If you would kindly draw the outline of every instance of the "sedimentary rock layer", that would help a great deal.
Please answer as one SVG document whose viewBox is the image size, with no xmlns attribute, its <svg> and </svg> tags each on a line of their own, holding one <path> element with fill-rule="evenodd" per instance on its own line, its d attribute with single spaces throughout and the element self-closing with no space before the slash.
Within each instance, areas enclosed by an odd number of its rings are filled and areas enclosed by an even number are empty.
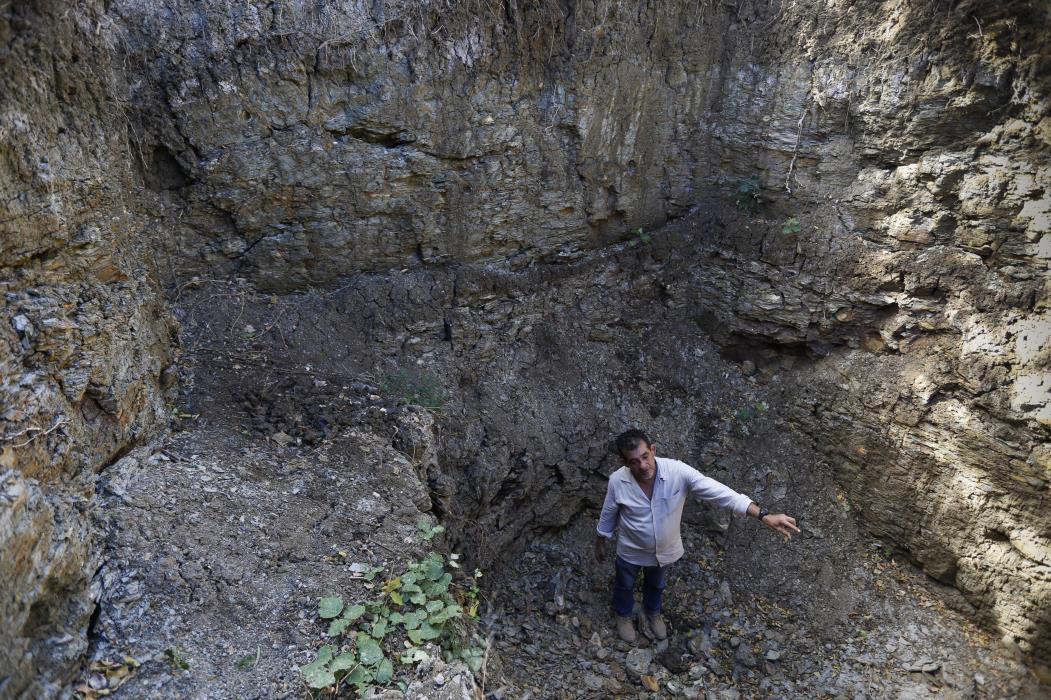
<svg viewBox="0 0 1051 700">
<path fill-rule="evenodd" d="M 1041 505 L 1048 486 L 1047 230 L 1049 137 L 1046 8 L 1036 3 L 874 3 L 473 3 L 310 6 L 293 2 L 276 9 L 241 3 L 179 4 L 163 13 L 143 2 L 124 0 L 114 10 L 126 32 L 133 96 L 154 141 L 158 227 L 163 271 L 177 279 L 232 271 L 276 291 L 332 284 L 349 272 L 507 261 L 510 269 L 579 257 L 620 238 L 645 245 L 654 227 L 693 210 L 707 253 L 684 280 L 698 323 L 734 357 L 787 379 L 794 422 L 817 441 L 876 531 L 908 550 L 935 577 L 955 584 L 1021 647 L 1047 654 L 1049 516 Z"/>
<path fill-rule="evenodd" d="M 4 581 L 0 620 L 0 695 L 48 696 L 69 681 L 86 646 L 85 634 L 94 605 L 90 584 L 97 565 L 97 546 L 88 521 L 95 473 L 135 443 L 146 439 L 164 425 L 163 385 L 172 378 L 168 314 L 146 277 L 141 245 L 142 223 L 135 211 L 133 154 L 128 147 L 126 120 L 117 100 L 125 93 L 110 61 L 115 33 L 101 3 L 30 2 L 7 5 L 0 16 L 0 193 L 0 310 L 0 577 Z"/>
</svg>

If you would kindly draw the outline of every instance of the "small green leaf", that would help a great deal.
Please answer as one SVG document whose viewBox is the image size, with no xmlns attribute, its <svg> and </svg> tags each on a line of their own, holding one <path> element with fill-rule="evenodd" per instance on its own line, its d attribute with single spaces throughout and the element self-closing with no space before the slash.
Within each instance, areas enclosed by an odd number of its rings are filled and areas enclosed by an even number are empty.
<svg viewBox="0 0 1051 700">
<path fill-rule="evenodd" d="M 406 613 L 403 617 L 402 623 L 406 630 L 414 630 L 418 628 L 422 622 L 423 616 L 420 612 L 414 612 L 412 613 Z"/>
<path fill-rule="evenodd" d="M 360 618 L 366 611 L 366 607 L 360 604 L 356 604 L 347 608 L 344 612 L 343 617 L 345 619 L 352 622 Z"/>
<path fill-rule="evenodd" d="M 382 684 L 387 684 L 392 680 L 393 674 L 393 666 L 390 660 L 384 658 L 381 662 L 376 672 L 375 677 L 376 682 Z"/>
<path fill-rule="evenodd" d="M 448 590 L 449 585 L 451 582 L 451 575 L 446 574 L 440 579 L 430 586 L 428 588 L 427 592 L 430 596 L 435 597 L 442 595 Z"/>
<path fill-rule="evenodd" d="M 407 590 L 412 585 L 416 583 L 417 577 L 415 573 L 409 572 L 401 575 L 402 585 L 402 589 Z"/>
<path fill-rule="evenodd" d="M 425 621 L 421 626 L 419 632 L 421 639 L 426 640 L 430 640 L 435 639 L 441 635 L 441 629 L 433 626 Z"/>
<path fill-rule="evenodd" d="M 386 636 L 388 624 L 386 619 L 382 618 L 373 623 L 371 630 L 371 636 L 377 639 L 382 639 Z"/>
<path fill-rule="evenodd" d="M 422 593 L 417 593 L 410 596 L 410 600 L 413 604 L 418 605 L 424 605 L 427 600 L 426 594 Z"/>
<path fill-rule="evenodd" d="M 320 600 L 318 611 L 319 616 L 324 619 L 328 619 L 333 618 L 339 615 L 343 608 L 343 602 L 341 598 L 337 596 L 325 597 Z"/>
<path fill-rule="evenodd" d="M 440 600 L 432 600 L 426 603 L 426 610 L 431 613 L 437 612 L 444 607 L 444 603 Z"/>
<path fill-rule="evenodd" d="M 432 581 L 436 581 L 441 578 L 445 572 L 441 562 L 435 562 L 429 562 L 425 570 L 425 576 Z"/>
<path fill-rule="evenodd" d="M 358 650 L 360 654 L 361 662 L 366 665 L 372 666 L 380 662 L 384 657 L 383 652 L 376 640 L 364 635 L 359 635 L 357 642 Z"/>
<path fill-rule="evenodd" d="M 413 584 L 402 585 L 402 592 L 409 594 L 418 593 L 423 592 L 419 585 Z"/>
<path fill-rule="evenodd" d="M 305 680 L 310 688 L 319 689 L 328 687 L 336 683 L 336 679 L 333 673 L 325 667 L 313 669 L 308 671 L 304 670 L 303 675 Z"/>
<path fill-rule="evenodd" d="M 399 606 L 404 604 L 404 600 L 401 593 L 398 591 L 391 591 L 389 594 L 392 602 Z"/>
<path fill-rule="evenodd" d="M 314 663 L 319 663 L 323 665 L 327 665 L 332 660 L 334 649 L 331 645 L 324 645 L 319 649 Z"/>
<path fill-rule="evenodd" d="M 400 663 L 407 665 L 426 660 L 430 658 L 425 650 L 415 647 L 409 646 L 407 650 L 400 657 Z"/>
<path fill-rule="evenodd" d="M 409 639 L 415 644 L 423 644 L 423 639 L 422 634 L 420 629 L 407 629 L 406 633 Z"/>
<path fill-rule="evenodd" d="M 350 623 L 351 621 L 344 617 L 332 620 L 328 629 L 327 636 L 333 637 L 342 634 Z"/>
<path fill-rule="evenodd" d="M 351 673 L 347 675 L 345 682 L 349 684 L 357 687 L 359 691 L 368 686 L 373 681 L 373 675 L 370 670 L 359 664 Z"/>
<path fill-rule="evenodd" d="M 484 657 L 484 650 L 477 647 L 471 647 L 461 652 L 461 658 L 466 662 L 468 666 L 473 672 L 477 673 L 481 668 Z"/>
<path fill-rule="evenodd" d="M 389 618 L 390 624 L 401 624 L 404 620 L 404 616 L 402 613 L 395 611 L 390 614 Z"/>
<path fill-rule="evenodd" d="M 344 652 L 335 658 L 331 663 L 329 669 L 333 673 L 350 669 L 352 669 L 357 663 L 355 656 L 352 652 Z"/>
<path fill-rule="evenodd" d="M 325 645 L 320 648 L 314 661 L 300 668 L 300 671 L 309 687 L 314 688 L 324 688 L 334 684 L 336 680 L 332 672 L 327 666 L 332 659 L 333 653 L 331 645 Z"/>
</svg>

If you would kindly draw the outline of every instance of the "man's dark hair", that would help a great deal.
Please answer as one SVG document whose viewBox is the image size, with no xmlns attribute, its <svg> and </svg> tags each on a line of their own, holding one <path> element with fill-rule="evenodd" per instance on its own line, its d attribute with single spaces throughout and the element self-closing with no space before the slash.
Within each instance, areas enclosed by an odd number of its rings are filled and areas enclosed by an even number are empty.
<svg viewBox="0 0 1051 700">
<path fill-rule="evenodd" d="M 644 443 L 648 446 L 652 445 L 650 438 L 641 430 L 632 428 L 626 431 L 617 436 L 614 442 L 614 449 L 618 456 L 623 457 L 626 451 L 634 450 L 640 443 Z"/>
</svg>

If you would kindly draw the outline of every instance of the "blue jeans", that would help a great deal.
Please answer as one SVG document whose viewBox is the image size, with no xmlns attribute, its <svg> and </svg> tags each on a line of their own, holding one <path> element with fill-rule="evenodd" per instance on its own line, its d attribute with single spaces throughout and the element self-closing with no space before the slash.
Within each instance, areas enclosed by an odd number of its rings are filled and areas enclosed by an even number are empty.
<svg viewBox="0 0 1051 700">
<path fill-rule="evenodd" d="M 613 590 L 613 606 L 617 615 L 627 617 L 632 615 L 634 608 L 634 588 L 641 569 L 643 573 L 643 606 L 647 614 L 655 614 L 660 612 L 663 592 L 666 586 L 666 573 L 669 567 L 635 565 L 627 562 L 617 556 L 615 562 L 615 576 Z"/>
</svg>

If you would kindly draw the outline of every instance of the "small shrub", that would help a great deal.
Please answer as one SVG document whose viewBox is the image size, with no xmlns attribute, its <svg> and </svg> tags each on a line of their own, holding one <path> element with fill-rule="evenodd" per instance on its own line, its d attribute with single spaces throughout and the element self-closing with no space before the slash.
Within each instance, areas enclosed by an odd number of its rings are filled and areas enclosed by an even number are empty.
<svg viewBox="0 0 1051 700">
<path fill-rule="evenodd" d="M 759 402 L 759 403 L 742 407 L 735 413 L 735 417 L 738 421 L 745 422 L 750 421 L 768 410 L 768 405 L 764 402 Z"/>
<path fill-rule="evenodd" d="M 188 661 L 176 647 L 170 647 L 165 650 L 164 655 L 174 670 L 190 670 L 190 665 Z"/>
<path fill-rule="evenodd" d="M 745 405 L 732 414 L 731 431 L 736 434 L 742 436 L 750 436 L 752 433 L 749 427 L 749 423 L 768 410 L 768 405 L 764 402 L 760 402 L 753 405 Z"/>
<path fill-rule="evenodd" d="M 737 208 L 749 215 L 753 214 L 756 210 L 761 200 L 760 194 L 761 186 L 757 177 L 749 177 L 740 180 L 734 194 L 734 203 Z"/>
<path fill-rule="evenodd" d="M 413 666 L 429 657 L 423 646 L 429 642 L 439 646 L 446 660 L 462 659 L 474 672 L 480 670 L 484 656 L 484 642 L 464 621 L 477 618 L 480 571 L 476 570 L 469 587 L 455 583 L 449 569 L 459 568 L 458 555 L 450 554 L 447 559 L 434 551 L 421 560 L 411 563 L 403 573 L 386 581 L 373 601 L 346 605 L 340 596 L 325 597 L 319 601 L 318 616 L 329 624 L 327 633 L 334 641 L 321 647 L 313 661 L 299 669 L 311 691 L 337 691 L 342 687 L 352 688 L 362 697 L 374 686 L 396 685 L 404 690 L 405 682 L 399 675 L 400 667 Z M 441 526 L 432 527 L 425 522 L 420 522 L 421 535 L 428 539 L 439 533 Z"/>
<path fill-rule="evenodd" d="M 639 227 L 633 231 L 633 237 L 628 242 L 628 246 L 633 248 L 640 245 L 650 243 L 652 239 L 650 235 L 645 232 L 643 228 Z"/>
<path fill-rule="evenodd" d="M 437 535 L 445 531 L 444 526 L 440 525 L 431 526 L 427 520 L 420 520 L 417 524 L 417 529 L 419 530 L 421 538 L 425 541 L 430 541 Z"/>
<path fill-rule="evenodd" d="M 785 235 L 796 234 L 801 230 L 801 225 L 799 221 L 796 217 L 789 217 L 784 223 L 782 227 L 782 231 Z"/>
</svg>

